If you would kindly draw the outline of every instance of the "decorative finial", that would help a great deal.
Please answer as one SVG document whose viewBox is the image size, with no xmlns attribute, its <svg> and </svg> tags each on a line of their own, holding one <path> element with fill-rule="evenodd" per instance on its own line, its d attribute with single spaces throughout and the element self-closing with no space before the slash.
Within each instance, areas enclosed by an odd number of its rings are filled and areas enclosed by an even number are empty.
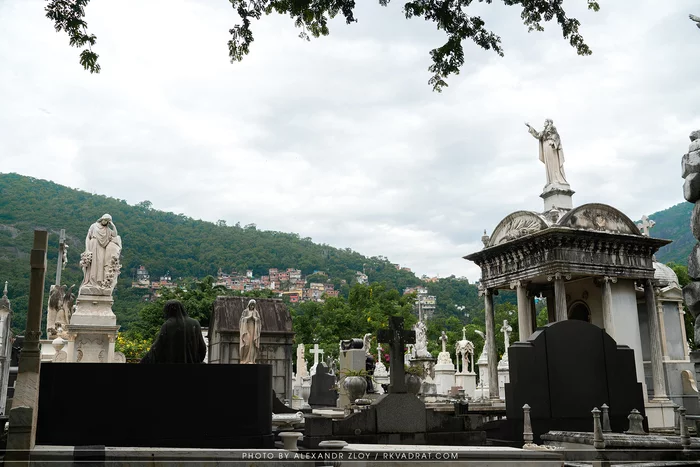
<svg viewBox="0 0 700 467">
<path fill-rule="evenodd" d="M 481 239 L 483 244 L 485 248 L 486 246 L 487 248 L 490 237 L 487 234 L 487 232 L 488 231 L 484 230 L 484 234 Z"/>
<path fill-rule="evenodd" d="M 655 223 L 654 221 L 649 219 L 645 214 L 641 218 L 641 223 L 637 224 L 636 225 L 642 233 L 645 236 L 649 237 L 650 235 L 649 230 L 654 227 Z"/>
</svg>

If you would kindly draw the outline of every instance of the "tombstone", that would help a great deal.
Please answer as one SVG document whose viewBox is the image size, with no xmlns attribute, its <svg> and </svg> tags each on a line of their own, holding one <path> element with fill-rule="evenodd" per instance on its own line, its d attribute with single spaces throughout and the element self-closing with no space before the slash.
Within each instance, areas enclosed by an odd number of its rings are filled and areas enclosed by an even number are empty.
<svg viewBox="0 0 700 467">
<path fill-rule="evenodd" d="M 378 356 L 374 371 L 374 379 L 377 383 L 375 388 L 378 393 L 382 394 L 385 392 L 383 386 L 389 384 L 389 374 L 385 366 L 382 361 L 382 349 L 381 344 L 377 346 Z"/>
<path fill-rule="evenodd" d="M 292 358 L 293 352 L 292 348 L 294 333 L 292 329 L 291 316 L 286 306 L 281 299 L 261 299 L 256 299 L 261 321 L 260 347 L 255 363 L 272 365 L 273 388 L 279 398 L 292 400 Z M 239 323 L 241 315 L 249 300 L 247 297 L 217 297 L 214 303 L 209 326 L 209 364 L 239 364 Z"/>
<path fill-rule="evenodd" d="M 509 370 L 508 349 L 510 345 L 510 336 L 512 332 L 512 327 L 509 325 L 507 320 L 504 321 L 500 331 L 504 334 L 505 351 L 501 359 L 498 363 L 497 367 L 499 387 L 499 396 L 501 400 L 505 400 L 505 384 L 509 382 Z"/>
<path fill-rule="evenodd" d="M 342 377 L 344 371 L 358 371 L 366 369 L 366 357 L 362 339 L 349 339 L 351 340 L 341 341 L 340 346 L 340 361 L 339 376 Z M 341 384 L 339 391 L 338 407 L 343 408 L 348 406 L 351 402 L 346 391 Z"/>
<path fill-rule="evenodd" d="M 389 393 L 380 396 L 365 409 L 341 419 L 326 418 L 319 416 L 308 416 L 305 421 L 304 441 L 307 448 L 317 448 L 321 442 L 331 440 L 340 440 L 350 443 L 374 444 L 484 445 L 486 441 L 485 432 L 469 430 L 469 418 L 465 416 L 453 416 L 426 408 L 425 404 L 413 394 L 407 392 L 403 359 L 403 353 L 406 343 L 416 340 L 414 331 L 403 329 L 403 318 L 394 316 L 390 318 L 390 329 L 380 329 L 377 342 L 390 344 L 390 378 Z"/>
<path fill-rule="evenodd" d="M 478 376 L 478 383 L 474 395 L 474 399 L 479 400 L 490 399 L 489 390 L 489 382 L 490 374 L 488 364 L 488 348 L 487 341 L 483 332 L 476 330 L 475 332 L 481 336 L 484 342 L 483 348 L 477 363 L 479 373 Z"/>
<path fill-rule="evenodd" d="M 10 371 L 12 350 L 12 337 L 11 326 L 12 314 L 11 305 L 7 295 L 8 291 L 7 287 L 8 283 L 6 280 L 2 298 L 0 298 L 0 415 L 6 415 L 7 411 L 6 406 L 10 375 Z"/>
<path fill-rule="evenodd" d="M 592 324 L 578 320 L 566 320 L 547 325 L 533 333 L 527 341 L 513 343 L 509 349 L 510 383 L 505 384 L 506 400 L 506 420 L 501 421 L 500 431 L 509 441 L 522 442 L 523 424 L 522 406 L 527 403 L 531 406 L 531 418 L 536 443 L 540 442 L 540 435 L 553 430 L 586 432 L 591 430 L 591 409 L 607 404 L 610 408 L 609 415 L 612 432 L 621 433 L 627 429 L 629 413 L 634 409 L 641 410 L 644 417 L 644 402 L 642 386 L 637 380 L 634 353 L 628 346 L 619 345 L 602 329 Z"/>
<path fill-rule="evenodd" d="M 310 370 L 310 374 L 312 377 L 315 373 L 320 360 L 324 353 L 323 349 L 320 349 L 318 344 L 316 343 L 315 342 L 313 349 L 310 350 L 310 353 L 313 354 L 314 358 L 314 362 Z"/>
<path fill-rule="evenodd" d="M 455 382 L 456 386 L 463 388 L 465 394 L 470 398 L 474 398 L 476 389 L 476 374 L 474 370 L 475 361 L 474 360 L 474 344 L 470 341 L 466 339 L 466 327 L 463 327 L 463 333 L 462 340 L 458 341 L 455 346 L 456 354 L 457 372 L 455 376 Z"/>
<path fill-rule="evenodd" d="M 316 373 L 312 376 L 310 396 L 307 403 L 313 408 L 326 407 L 336 407 L 338 396 L 338 392 L 335 388 L 337 381 L 335 376 L 329 373 L 329 368 L 321 361 L 316 368 Z"/>
<path fill-rule="evenodd" d="M 451 359 L 451 356 L 446 347 L 447 341 L 446 333 L 443 330 L 440 340 L 442 344 L 442 352 L 439 352 L 437 364 L 435 367 L 435 380 L 437 393 L 441 395 L 448 395 L 452 387 L 455 386 L 455 375 L 456 371 Z"/>
</svg>

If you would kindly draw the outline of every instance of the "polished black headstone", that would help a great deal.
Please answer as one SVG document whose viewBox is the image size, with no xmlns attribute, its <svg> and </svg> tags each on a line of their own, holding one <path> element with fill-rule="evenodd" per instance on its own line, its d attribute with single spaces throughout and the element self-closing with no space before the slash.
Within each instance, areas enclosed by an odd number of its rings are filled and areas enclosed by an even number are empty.
<svg viewBox="0 0 700 467">
<path fill-rule="evenodd" d="M 628 426 L 627 416 L 633 408 L 645 415 L 642 385 L 637 381 L 634 351 L 627 346 L 619 345 L 601 328 L 581 320 L 568 320 L 541 327 L 525 342 L 516 342 L 508 348 L 510 382 L 505 384 L 507 429 L 504 435 L 515 441 L 522 441 L 523 415 L 522 405 L 527 404 L 531 407 L 531 420 L 536 443 L 542 433 L 552 430 L 579 431 L 592 431 L 593 424 L 592 409 L 607 404 L 610 408 L 610 421 L 613 432 L 624 432 Z"/>
<path fill-rule="evenodd" d="M 337 402 L 338 393 L 335 387 L 337 381 L 335 375 L 329 374 L 329 368 L 322 362 L 316 366 L 316 372 L 312 377 L 310 392 L 308 403 L 312 408 L 321 407 L 335 407 Z"/>
<path fill-rule="evenodd" d="M 124 364 L 53 363 L 41 365 L 38 419 L 36 443 L 42 445 L 84 446 L 99 445 L 114 447 L 246 448 L 271 448 L 275 445 L 272 433 L 272 369 L 270 365 Z"/>
</svg>

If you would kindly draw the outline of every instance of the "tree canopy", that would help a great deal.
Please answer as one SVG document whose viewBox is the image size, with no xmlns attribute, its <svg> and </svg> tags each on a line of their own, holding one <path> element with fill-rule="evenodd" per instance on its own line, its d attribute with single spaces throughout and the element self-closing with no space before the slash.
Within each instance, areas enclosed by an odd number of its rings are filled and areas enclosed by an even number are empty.
<svg viewBox="0 0 700 467">
<path fill-rule="evenodd" d="M 464 63 L 463 43 L 468 40 L 487 50 L 492 50 L 501 56 L 505 55 L 500 37 L 486 27 L 485 21 L 479 16 L 469 14 L 468 9 L 474 0 L 411 0 L 403 4 L 403 12 L 407 19 L 420 18 L 435 24 L 438 30 L 444 31 L 447 37 L 445 43 L 429 51 L 432 61 L 428 71 L 432 74 L 429 83 L 435 91 L 440 91 L 447 85 L 446 80 L 450 75 L 458 74 Z M 340 15 L 348 25 L 358 21 L 355 15 L 356 1 L 349 0 L 228 0 L 241 21 L 229 30 L 231 37 L 228 44 L 230 62 L 240 61 L 248 54 L 254 39 L 252 28 L 253 21 L 273 12 L 291 17 L 296 27 L 301 29 L 300 38 L 307 40 L 329 35 L 328 21 Z M 96 43 L 96 35 L 88 33 L 85 18 L 85 8 L 91 0 L 47 0 L 46 15 L 54 24 L 56 31 L 64 31 L 68 34 L 70 45 L 79 48 L 86 47 L 80 54 L 80 64 L 91 73 L 99 73 L 98 54 L 91 49 Z M 588 55 L 592 53 L 579 31 L 580 21 L 567 15 L 563 7 L 563 0 L 501 0 L 505 5 L 522 8 L 521 17 L 528 31 L 544 31 L 543 23 L 555 20 L 561 29 L 563 36 L 580 55 Z M 599 11 L 598 0 L 586 0 L 589 10 Z M 387 6 L 390 0 L 379 0 L 379 5 Z M 491 4 L 493 0 L 477 0 L 481 3 Z"/>
</svg>

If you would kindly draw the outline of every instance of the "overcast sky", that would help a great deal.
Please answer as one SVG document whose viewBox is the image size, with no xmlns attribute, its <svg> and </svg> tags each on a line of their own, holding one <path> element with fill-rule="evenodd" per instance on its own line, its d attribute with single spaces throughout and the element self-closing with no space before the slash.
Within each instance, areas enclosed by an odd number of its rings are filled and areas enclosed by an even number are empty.
<svg viewBox="0 0 700 467">
<path fill-rule="evenodd" d="M 156 208 L 210 221 L 256 223 L 259 229 L 289 231 L 341 248 L 349 247 L 368 256 L 382 255 L 421 274 L 479 278 L 478 268 L 460 257 L 481 248 L 480 236 L 513 210 L 543 210 L 541 194 L 546 173 L 538 158 L 537 142 L 527 132 L 524 121 L 541 130 L 544 118 L 552 118 L 560 133 L 566 157 L 565 171 L 577 205 L 593 201 L 614 205 L 635 220 L 683 201 L 679 158 L 687 151 L 690 130 L 700 129 L 700 32 L 688 18 L 688 13 L 700 14 L 696 0 L 601 0 L 601 12 L 587 12 L 584 0 L 566 0 L 565 7 L 582 22 L 581 32 L 594 53 L 588 57 L 578 57 L 555 24 L 547 24 L 544 33 L 527 33 L 516 7 L 476 4 L 472 7 L 502 39 L 505 58 L 465 43 L 466 64 L 442 94 L 434 93 L 428 84 L 429 50 L 444 43 L 444 35 L 422 19 L 405 20 L 399 1 L 385 9 L 374 2 L 358 2 L 358 23 L 348 26 L 340 17 L 331 23 L 331 36 L 304 42 L 290 19 L 273 14 L 254 24 L 255 41 L 243 63 L 229 64 L 227 41 L 236 16 L 227 0 L 95 0 L 86 8 L 89 31 L 97 35 L 102 73 L 92 76 L 78 64 L 78 52 L 44 15 L 44 0 L 0 0 L 0 171 L 18 173 L 137 203 L 149 199 Z"/>
</svg>

